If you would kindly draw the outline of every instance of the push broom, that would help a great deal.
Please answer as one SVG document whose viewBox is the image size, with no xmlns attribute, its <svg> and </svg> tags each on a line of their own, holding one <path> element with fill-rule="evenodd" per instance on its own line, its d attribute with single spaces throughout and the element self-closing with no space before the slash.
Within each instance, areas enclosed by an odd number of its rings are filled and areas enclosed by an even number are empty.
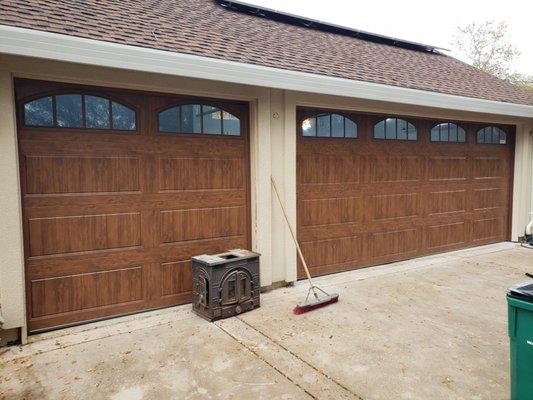
<svg viewBox="0 0 533 400">
<path fill-rule="evenodd" d="M 294 242 L 296 246 L 298 254 L 303 266 L 309 283 L 309 287 L 305 301 L 299 304 L 293 309 L 293 313 L 297 315 L 305 313 L 337 302 L 339 295 L 336 293 L 330 294 L 319 287 L 314 285 L 306 262 L 296 237 L 295 232 L 288 218 L 287 213 L 280 196 L 277 184 L 274 178 L 271 176 L 271 181 L 277 198 L 283 212 L 284 218 L 287 224 Z"/>
</svg>

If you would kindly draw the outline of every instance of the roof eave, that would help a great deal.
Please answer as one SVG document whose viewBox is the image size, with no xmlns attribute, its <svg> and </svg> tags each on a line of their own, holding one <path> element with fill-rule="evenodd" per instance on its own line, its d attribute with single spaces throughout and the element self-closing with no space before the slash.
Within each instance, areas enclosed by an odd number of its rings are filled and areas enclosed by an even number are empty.
<svg viewBox="0 0 533 400">
<path fill-rule="evenodd" d="M 92 65 L 205 79 L 297 91 L 332 95 L 429 107 L 521 117 L 533 118 L 533 106 L 460 96 L 367 82 L 235 62 L 206 57 L 120 44 L 4 25 L 0 25 L 0 53 L 41 58 Z"/>
</svg>

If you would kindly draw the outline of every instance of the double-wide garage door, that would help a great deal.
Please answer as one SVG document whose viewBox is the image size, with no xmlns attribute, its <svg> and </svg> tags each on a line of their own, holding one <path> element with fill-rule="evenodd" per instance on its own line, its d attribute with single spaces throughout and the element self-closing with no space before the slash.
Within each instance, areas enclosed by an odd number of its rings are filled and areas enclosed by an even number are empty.
<svg viewBox="0 0 533 400">
<path fill-rule="evenodd" d="M 189 302 L 191 297 L 190 255 L 250 247 L 248 141 L 248 110 L 246 104 L 56 84 L 19 79 L 16 83 L 18 114 L 20 165 L 24 224 L 28 317 L 29 329 L 33 331 L 125 313 Z"/>
<path fill-rule="evenodd" d="M 510 215 L 514 134 L 513 127 L 451 121 L 427 120 L 304 109 L 298 110 L 297 154 L 297 211 L 298 237 L 312 274 L 317 275 L 399 260 L 432 253 L 508 240 L 510 236 Z"/>
</svg>

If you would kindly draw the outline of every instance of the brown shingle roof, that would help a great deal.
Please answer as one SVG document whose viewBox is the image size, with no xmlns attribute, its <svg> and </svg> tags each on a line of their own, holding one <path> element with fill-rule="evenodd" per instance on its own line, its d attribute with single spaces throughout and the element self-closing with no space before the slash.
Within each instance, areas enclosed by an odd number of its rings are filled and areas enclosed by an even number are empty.
<svg viewBox="0 0 533 400">
<path fill-rule="evenodd" d="M 533 96 L 513 85 L 478 70 L 449 56 L 412 50 L 368 41 L 334 33 L 315 30 L 225 9 L 212 0 L 121 0 L 0 0 L 0 24 L 8 25 L 137 46 L 198 55 L 227 60 L 410 88 L 512 103 L 533 105 Z"/>
</svg>

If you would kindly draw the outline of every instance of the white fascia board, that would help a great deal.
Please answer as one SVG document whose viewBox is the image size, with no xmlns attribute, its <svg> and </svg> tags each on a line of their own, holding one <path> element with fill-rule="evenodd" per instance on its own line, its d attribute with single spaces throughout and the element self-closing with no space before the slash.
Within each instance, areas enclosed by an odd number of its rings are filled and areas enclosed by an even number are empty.
<svg viewBox="0 0 533 400">
<path fill-rule="evenodd" d="M 533 106 L 493 101 L 379 84 L 261 66 L 180 53 L 119 44 L 29 29 L 0 25 L 0 53 L 41 58 L 92 65 L 220 81 L 265 87 L 397 103 L 483 113 L 521 117 L 533 117 Z"/>
</svg>

